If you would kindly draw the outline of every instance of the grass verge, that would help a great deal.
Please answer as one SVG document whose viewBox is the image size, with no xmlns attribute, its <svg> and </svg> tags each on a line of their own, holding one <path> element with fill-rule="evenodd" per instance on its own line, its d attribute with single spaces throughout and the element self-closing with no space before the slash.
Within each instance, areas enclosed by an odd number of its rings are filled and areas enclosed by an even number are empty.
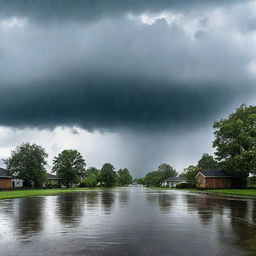
<svg viewBox="0 0 256 256">
<path fill-rule="evenodd" d="M 245 196 L 256 197 L 256 188 L 235 189 L 221 189 L 213 190 L 215 189 L 209 190 L 199 190 L 195 188 L 180 189 L 172 188 L 166 188 L 154 187 L 150 187 L 151 189 L 164 190 L 175 190 L 188 191 L 202 193 L 214 193 L 226 195 L 241 196 Z"/>
<path fill-rule="evenodd" d="M 96 187 L 98 188 L 73 188 L 65 189 L 67 188 L 53 189 L 36 189 L 22 190 L 4 191 L 0 191 L 0 200 L 3 199 L 21 198 L 24 197 L 43 196 L 52 195 L 62 193 L 66 193 L 83 191 L 100 189 L 104 189 L 100 187 Z"/>
</svg>

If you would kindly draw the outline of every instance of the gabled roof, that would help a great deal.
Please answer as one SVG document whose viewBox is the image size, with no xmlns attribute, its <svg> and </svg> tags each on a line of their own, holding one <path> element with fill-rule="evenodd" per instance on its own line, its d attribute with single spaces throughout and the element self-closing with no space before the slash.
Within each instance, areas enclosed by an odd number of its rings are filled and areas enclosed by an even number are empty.
<svg viewBox="0 0 256 256">
<path fill-rule="evenodd" d="M 220 169 L 213 169 L 211 170 L 204 170 L 200 172 L 197 175 L 200 173 L 204 176 L 207 177 L 235 177 L 231 175 L 225 171 Z"/>
<path fill-rule="evenodd" d="M 0 177 L 3 178 L 11 178 L 10 174 L 9 176 L 6 169 L 2 168 L 0 168 Z"/>
<path fill-rule="evenodd" d="M 165 178 L 164 182 L 169 182 L 176 181 L 185 182 L 185 179 L 184 179 L 180 177 L 170 177 L 166 179 Z"/>
<path fill-rule="evenodd" d="M 47 174 L 47 179 L 51 179 L 54 180 L 52 179 L 60 180 L 60 178 L 59 178 L 55 175 L 48 173 Z"/>
</svg>

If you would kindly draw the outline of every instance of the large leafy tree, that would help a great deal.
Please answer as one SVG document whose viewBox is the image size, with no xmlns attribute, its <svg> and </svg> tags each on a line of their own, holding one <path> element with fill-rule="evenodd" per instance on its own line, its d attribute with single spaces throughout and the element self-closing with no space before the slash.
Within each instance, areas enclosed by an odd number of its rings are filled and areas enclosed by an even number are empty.
<svg viewBox="0 0 256 256">
<path fill-rule="evenodd" d="M 42 186 L 42 185 L 46 180 L 46 171 L 45 169 L 47 154 L 41 146 L 34 144 L 26 143 L 21 144 L 23 145 L 18 146 L 15 150 L 11 152 L 11 156 L 8 158 L 3 160 L 6 165 L 8 171 L 10 175 L 14 177 L 19 178 L 23 180 L 26 187 L 30 187 L 34 186 L 38 188 Z"/>
<path fill-rule="evenodd" d="M 67 188 L 70 187 L 71 184 L 75 184 L 79 182 L 85 175 L 85 165 L 86 167 L 85 161 L 82 156 L 77 150 L 73 150 L 69 149 L 70 150 L 64 150 L 55 157 L 53 161 L 53 167 L 52 171 L 56 173 L 59 178 L 63 181 L 61 182 L 65 184 Z"/>
<path fill-rule="evenodd" d="M 208 169 L 218 169 L 220 166 L 220 164 L 215 160 L 213 156 L 206 153 L 204 153 L 201 158 L 198 162 L 197 167 L 199 171 L 205 170 Z"/>
<path fill-rule="evenodd" d="M 144 184 L 148 186 L 161 186 L 161 182 L 162 184 L 164 180 L 169 177 L 175 177 L 177 176 L 177 172 L 176 171 L 173 167 L 168 164 L 164 164 L 166 163 L 159 165 L 158 170 L 156 171 L 152 171 L 146 174 L 146 175 L 143 179 Z"/>
<path fill-rule="evenodd" d="M 170 164 L 163 163 L 158 166 L 158 171 L 162 181 L 167 178 L 172 177 L 176 177 L 178 173 L 177 172 Z"/>
<path fill-rule="evenodd" d="M 128 185 L 132 183 L 132 177 L 128 169 L 124 168 L 126 169 L 121 169 L 116 173 L 118 174 L 117 181 L 118 185 L 123 186 Z"/>
<path fill-rule="evenodd" d="M 86 170 L 86 172 L 84 182 L 86 186 L 91 187 L 96 187 L 97 185 L 98 184 L 100 171 L 96 168 L 95 167 L 91 167 Z"/>
<path fill-rule="evenodd" d="M 102 186 L 109 187 L 111 187 L 115 185 L 117 178 L 117 174 L 116 174 L 114 166 L 109 163 L 105 163 L 101 169 L 99 177 L 99 181 L 101 182 Z"/>
<path fill-rule="evenodd" d="M 214 123 L 215 133 L 215 139 L 213 145 L 216 149 L 216 155 L 218 160 L 222 161 L 223 165 L 223 168 L 231 174 L 237 176 L 240 181 L 240 185 L 243 186 L 246 184 L 246 179 L 250 173 L 256 173 L 256 106 L 251 106 L 241 105 L 235 112 L 228 116 L 228 118 L 218 121 Z"/>
<path fill-rule="evenodd" d="M 186 180 L 190 185 L 195 186 L 196 186 L 196 175 L 198 174 L 199 170 L 197 166 L 190 165 L 189 167 L 185 168 L 183 172 L 180 176 Z"/>
</svg>

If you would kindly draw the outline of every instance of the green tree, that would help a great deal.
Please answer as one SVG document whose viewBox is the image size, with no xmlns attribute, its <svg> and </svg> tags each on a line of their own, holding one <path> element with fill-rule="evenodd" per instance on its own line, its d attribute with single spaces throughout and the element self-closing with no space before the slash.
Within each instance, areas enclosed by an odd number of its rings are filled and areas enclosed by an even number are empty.
<svg viewBox="0 0 256 256">
<path fill-rule="evenodd" d="M 185 168 L 183 172 L 180 176 L 186 180 L 190 185 L 195 186 L 196 186 L 196 175 L 198 174 L 199 170 L 197 166 L 190 165 L 189 167 Z"/>
<path fill-rule="evenodd" d="M 159 165 L 158 170 L 159 174 L 161 177 L 162 181 L 167 178 L 172 177 L 176 177 L 178 174 L 176 170 L 170 165 L 165 163 L 163 163 Z"/>
<path fill-rule="evenodd" d="M 215 133 L 215 139 L 213 145 L 216 149 L 216 155 L 218 160 L 222 161 L 223 167 L 229 173 L 238 177 L 240 181 L 240 186 L 246 186 L 246 179 L 250 173 L 256 173 L 256 106 L 251 106 L 241 105 L 235 112 L 230 115 L 226 119 L 222 119 L 214 123 Z"/>
<path fill-rule="evenodd" d="M 85 178 L 83 182 L 86 186 L 91 187 L 96 187 L 97 185 L 98 184 L 100 171 L 96 168 L 95 167 L 91 167 L 86 170 Z"/>
<path fill-rule="evenodd" d="M 114 166 L 109 163 L 105 163 L 101 169 L 99 177 L 99 180 L 103 186 L 107 187 L 111 187 L 115 185 L 117 179 L 117 175 L 115 171 Z"/>
<path fill-rule="evenodd" d="M 79 182 L 81 178 L 85 176 L 85 165 L 86 167 L 85 161 L 80 153 L 76 150 L 70 150 L 64 150 L 55 157 L 53 161 L 53 167 L 52 171 L 56 173 L 59 178 L 61 178 L 62 182 L 66 185 L 67 188 L 69 188 L 71 184 L 75 184 Z"/>
<path fill-rule="evenodd" d="M 128 169 L 124 168 L 126 169 L 121 169 L 116 173 L 118 174 L 117 181 L 118 185 L 123 186 L 128 185 L 132 183 L 132 177 Z"/>
<path fill-rule="evenodd" d="M 143 181 L 144 185 L 149 186 L 153 186 L 157 187 L 161 186 L 161 185 L 166 178 L 171 177 L 175 177 L 177 176 L 177 172 L 176 171 L 173 167 L 168 164 L 162 163 L 164 164 L 159 165 L 158 170 L 156 171 L 152 171 L 146 174 L 146 175 L 143 179 Z"/>
<path fill-rule="evenodd" d="M 41 187 L 46 180 L 46 172 L 45 168 L 47 155 L 45 151 L 42 147 L 35 144 L 23 143 L 22 145 L 18 146 L 15 150 L 11 152 L 11 156 L 8 158 L 3 160 L 6 165 L 8 171 L 11 176 L 24 180 L 25 187 L 30 187 L 34 186 L 37 187 Z"/>
<path fill-rule="evenodd" d="M 197 167 L 199 171 L 210 169 L 216 169 L 220 168 L 220 164 L 214 159 L 214 157 L 206 153 L 204 153 L 201 158 L 198 162 Z"/>
</svg>

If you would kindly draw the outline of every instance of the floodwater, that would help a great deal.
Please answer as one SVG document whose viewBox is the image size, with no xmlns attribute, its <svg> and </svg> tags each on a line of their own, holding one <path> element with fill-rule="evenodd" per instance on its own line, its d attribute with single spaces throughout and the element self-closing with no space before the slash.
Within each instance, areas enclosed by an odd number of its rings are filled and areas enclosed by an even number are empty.
<svg viewBox="0 0 256 256">
<path fill-rule="evenodd" d="M 116 188 L 114 189 L 78 192 L 49 196 L 7 200 L 0 200 L 0 256 L 47 255 L 116 255 L 120 256 L 133 255 L 212 256 L 223 255 L 227 256 L 246 255 L 256 255 L 256 201 L 252 199 L 241 199 L 218 197 L 212 195 L 200 194 L 182 191 L 163 191 L 140 188 Z"/>
</svg>

